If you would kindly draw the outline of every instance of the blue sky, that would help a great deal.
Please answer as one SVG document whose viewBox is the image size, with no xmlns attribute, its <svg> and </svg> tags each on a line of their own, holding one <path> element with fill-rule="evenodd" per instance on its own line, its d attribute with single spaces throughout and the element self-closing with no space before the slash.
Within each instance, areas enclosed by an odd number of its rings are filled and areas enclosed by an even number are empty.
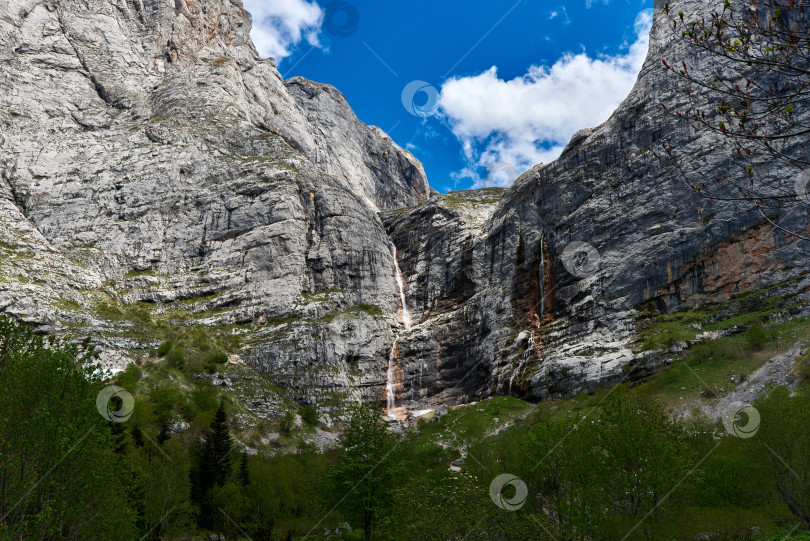
<svg viewBox="0 0 810 541">
<path fill-rule="evenodd" d="M 346 97 L 360 119 L 380 127 L 424 163 L 431 186 L 440 191 L 507 184 L 534 163 L 552 161 L 576 130 L 604 122 L 631 89 L 646 52 L 652 0 L 573 0 L 565 2 L 530 0 L 409 0 L 243 0 L 254 17 L 253 39 L 261 54 L 275 57 L 282 77 L 301 76 L 337 87 Z"/>
</svg>

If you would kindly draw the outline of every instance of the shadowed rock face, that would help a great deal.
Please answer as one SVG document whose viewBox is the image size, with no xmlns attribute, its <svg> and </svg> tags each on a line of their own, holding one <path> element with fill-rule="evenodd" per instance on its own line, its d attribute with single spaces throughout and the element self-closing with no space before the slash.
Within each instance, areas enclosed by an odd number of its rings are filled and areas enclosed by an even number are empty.
<svg viewBox="0 0 810 541">
<path fill-rule="evenodd" d="M 691 308 L 792 279 L 782 290 L 806 302 L 809 246 L 760 223 L 747 205 L 707 202 L 690 194 L 655 152 L 664 138 L 692 160 L 684 164 L 693 177 L 719 168 L 743 174 L 730 149 L 658 110 L 659 103 L 679 100 L 678 82 L 662 68 L 661 59 L 688 58 L 697 70 L 715 67 L 672 41 L 661 19 L 653 27 L 650 55 L 630 96 L 604 125 L 578 133 L 558 161 L 531 169 L 509 189 L 430 195 L 422 164 L 378 129 L 361 123 L 337 89 L 298 78 L 283 81 L 271 60 L 260 60 L 249 38 L 250 18 L 238 0 L 93 0 L 57 2 L 27 0 L 0 7 L 0 309 L 39 324 L 43 331 L 99 335 L 120 364 L 148 354 L 154 340 L 137 334 L 126 317 L 110 318 L 102 308 L 110 304 L 135 306 L 168 325 L 196 324 L 244 335 L 242 358 L 301 402 L 336 406 L 347 400 L 383 401 L 390 345 L 398 332 L 397 404 L 417 408 L 509 393 L 536 399 L 589 389 L 654 369 L 654 362 L 634 350 L 641 312 Z M 415 328 L 405 333 L 397 318 L 399 302 L 389 238 L 395 243 Z M 806 229 L 807 209 L 793 208 L 781 223 Z M 779 163 L 764 163 L 763 174 L 781 175 Z M 702 3 L 684 0 L 684 12 L 699 10 Z M 572 242 L 587 243 L 570 255 Z"/>
<path fill-rule="evenodd" d="M 650 53 L 632 93 L 605 124 L 578 133 L 555 163 L 537 166 L 519 178 L 480 227 L 463 228 L 465 217 L 449 218 L 453 210 L 437 201 L 384 220 L 399 245 L 420 226 L 423 230 L 416 243 L 408 242 L 400 261 L 418 325 L 399 342 L 405 380 L 403 396 L 432 403 L 450 400 L 462 401 L 506 392 L 538 400 L 552 394 L 571 394 L 649 372 L 657 361 L 638 352 L 639 319 L 651 311 L 675 311 L 726 301 L 736 295 L 794 279 L 777 291 L 805 304 L 808 299 L 809 245 L 766 224 L 761 225 L 751 203 L 711 203 L 692 194 L 677 177 L 673 168 L 655 154 L 664 139 L 687 158 L 683 165 L 690 178 L 712 178 L 719 169 L 743 183 L 745 172 L 730 146 L 713 137 L 695 133 L 688 124 L 660 111 L 659 103 L 677 103 L 683 96 L 678 80 L 662 67 L 663 57 L 674 63 L 687 59 L 693 72 L 701 69 L 710 80 L 717 67 L 716 59 L 700 58 L 673 37 L 658 15 L 652 32 Z M 782 225 L 806 231 L 808 208 L 791 207 L 779 218 Z M 764 161 L 761 172 L 774 178 L 785 172 L 783 163 Z M 674 9 L 698 14 L 705 4 L 683 0 Z M 578 242 L 591 245 L 585 249 L 567 259 L 566 249 L 576 248 Z"/>
</svg>

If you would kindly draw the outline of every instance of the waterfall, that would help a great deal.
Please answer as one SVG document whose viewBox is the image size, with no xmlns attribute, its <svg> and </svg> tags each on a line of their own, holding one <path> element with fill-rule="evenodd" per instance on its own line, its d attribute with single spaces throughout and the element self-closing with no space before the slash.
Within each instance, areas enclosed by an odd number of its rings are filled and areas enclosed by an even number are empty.
<svg viewBox="0 0 810 541">
<path fill-rule="evenodd" d="M 513 371 L 509 381 L 509 393 L 511 396 L 513 380 L 517 376 L 518 376 L 524 363 L 529 359 L 534 349 L 534 341 L 533 336 L 530 331 L 530 335 L 528 340 L 527 349 L 523 352 L 521 356 L 521 360 L 515 370 Z"/>
<path fill-rule="evenodd" d="M 394 387 L 396 352 L 397 344 L 400 336 L 397 336 L 394 341 L 389 356 L 386 390 L 386 407 L 389 418 L 394 419 L 395 417 L 393 413 L 396 401 L 395 396 Z"/>
<path fill-rule="evenodd" d="M 402 315 L 401 319 L 404 325 L 406 330 L 410 330 L 412 326 L 412 320 L 406 304 L 406 297 L 404 291 L 404 282 L 398 262 L 397 257 L 397 249 L 393 242 L 390 242 L 395 268 L 395 275 L 402 306 Z"/>
<path fill-rule="evenodd" d="M 397 348 L 400 337 L 399 333 L 396 334 L 389 356 L 387 373 L 386 394 L 386 406 L 388 418 L 393 420 L 397 419 L 394 411 L 396 406 L 396 400 L 394 388 L 397 357 Z M 395 270 L 395 276 L 402 306 L 400 319 L 404 325 L 406 332 L 412 328 L 412 320 L 411 315 L 408 309 L 404 289 L 404 282 L 397 258 L 397 250 L 394 243 L 390 241 L 390 245 L 393 257 Z"/>
</svg>

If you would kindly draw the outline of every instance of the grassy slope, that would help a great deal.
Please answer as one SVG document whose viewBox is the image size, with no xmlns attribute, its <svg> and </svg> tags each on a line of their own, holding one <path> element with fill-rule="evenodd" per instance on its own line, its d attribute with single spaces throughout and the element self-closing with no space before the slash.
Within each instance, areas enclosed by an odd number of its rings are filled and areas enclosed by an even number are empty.
<svg viewBox="0 0 810 541">
<path fill-rule="evenodd" d="M 726 395 L 736 387 L 730 376 L 739 382 L 774 356 L 785 352 L 798 341 L 810 344 L 810 317 L 782 322 L 785 312 L 794 308 L 788 298 L 773 294 L 783 283 L 771 288 L 740 296 L 725 304 L 708 310 L 687 311 L 649 316 L 640 322 L 641 331 L 636 342 L 636 348 L 642 351 L 662 350 L 682 342 L 686 349 L 679 354 L 673 353 L 674 361 L 646 380 L 621 384 L 630 392 L 655 397 L 670 411 L 692 404 L 710 402 Z M 417 444 L 426 448 L 437 445 L 458 450 L 457 441 L 486 438 L 530 414 L 562 419 L 599 415 L 599 405 L 612 388 L 606 388 L 595 393 L 531 404 L 512 397 L 499 397 L 452 409 L 448 416 L 436 421 L 420 423 Z M 810 378 L 810 352 L 799 363 L 798 377 Z M 713 331 L 724 331 L 732 334 L 714 339 L 696 340 L 700 334 Z M 713 390 L 715 396 L 705 396 L 706 384 Z"/>
<path fill-rule="evenodd" d="M 253 369 L 243 364 L 215 364 L 208 361 L 213 353 L 236 354 L 250 339 L 250 325 L 214 327 L 195 325 L 183 327 L 169 317 L 156 315 L 144 305 L 127 306 L 100 303 L 100 310 L 107 319 L 133 324 L 128 332 L 144 341 L 173 340 L 173 351 L 182 351 L 184 366 L 178 367 L 171 354 L 161 358 L 154 350 L 144 349 L 138 377 L 120 381 L 133 387 L 137 400 L 147 408 L 153 408 L 153 392 L 158 389 L 173 389 L 176 395 L 173 407 L 177 417 L 190 424 L 193 433 L 199 433 L 210 420 L 214 410 L 212 397 L 225 396 L 230 399 L 230 413 L 240 427 L 236 436 L 251 447 L 271 452 L 301 449 L 315 436 L 315 426 L 298 422 L 289 433 L 281 427 L 285 412 L 300 413 L 299 407 L 285 393 Z M 672 411 L 686 404 L 717 400 L 735 387 L 729 376 L 746 376 L 777 354 L 785 351 L 798 340 L 810 342 L 810 319 L 802 318 L 785 323 L 780 321 L 781 314 L 790 308 L 788 300 L 764 290 L 753 294 L 744 295 L 714 309 L 650 315 L 639 321 L 640 332 L 635 346 L 640 350 L 662 350 L 680 342 L 691 343 L 703 332 L 736 330 L 732 335 L 692 344 L 680 354 L 673 354 L 675 361 L 644 381 L 624 384 L 631 392 L 654 396 Z M 564 417 L 598 414 L 595 410 L 609 389 L 594 393 L 532 405 L 512 397 L 499 397 L 453 409 L 442 419 L 420 421 L 416 444 L 426 449 L 438 446 L 446 450 L 449 456 L 456 456 L 463 442 L 491 436 L 518 419 L 533 414 Z M 263 418 L 246 407 L 247 400 L 260 395 L 267 397 L 277 406 L 274 415 Z M 213 388 L 197 375 L 216 373 L 216 381 L 229 380 L 232 384 Z M 715 397 L 702 396 L 706 383 L 713 389 Z M 746 327 L 763 330 L 754 335 Z"/>
</svg>

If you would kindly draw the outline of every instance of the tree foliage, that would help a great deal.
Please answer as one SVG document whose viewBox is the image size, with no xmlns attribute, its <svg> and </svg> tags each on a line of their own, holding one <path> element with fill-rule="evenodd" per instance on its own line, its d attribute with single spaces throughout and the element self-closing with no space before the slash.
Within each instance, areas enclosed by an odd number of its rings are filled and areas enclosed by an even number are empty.
<svg viewBox="0 0 810 541">
<path fill-rule="evenodd" d="M 768 397 L 757 404 L 761 417 L 760 429 L 757 435 L 757 441 L 762 447 L 759 454 L 765 462 L 772 479 L 776 495 L 804 525 L 810 528 L 810 393 L 806 388 L 792 394 L 782 386 L 774 390 Z"/>
<path fill-rule="evenodd" d="M 743 183 L 724 170 L 712 174 L 702 170 L 692 178 L 685 170 L 685 158 L 668 142 L 663 143 L 666 154 L 680 176 L 690 189 L 712 201 L 750 201 L 762 219 L 783 230 L 774 220 L 786 205 L 810 203 L 807 190 L 810 179 L 810 157 L 807 153 L 806 142 L 810 129 L 810 5 L 804 0 L 747 0 L 743 2 L 724 1 L 707 15 L 675 11 L 668 2 L 662 11 L 674 36 L 685 43 L 687 57 L 663 60 L 665 67 L 680 78 L 684 85 L 685 104 L 662 103 L 661 108 L 687 121 L 699 132 L 713 134 L 730 143 L 744 170 Z M 760 166 L 775 158 L 785 167 L 776 177 Z"/>
<path fill-rule="evenodd" d="M 96 409 L 95 401 L 104 384 L 90 363 L 95 359 L 91 348 L 55 341 L 49 343 L 34 334 L 31 327 L 0 316 L 0 539 L 100 540 L 132 537 L 134 533 L 134 516 L 125 489 L 121 456 L 114 452 L 115 439 L 108 423 Z"/>
<path fill-rule="evenodd" d="M 380 512 L 396 485 L 401 482 L 399 474 L 405 470 L 401 455 L 397 453 L 401 440 L 392 433 L 378 411 L 370 406 L 358 406 L 352 411 L 348 427 L 339 440 L 343 451 L 330 472 L 330 478 L 332 482 L 333 499 L 340 504 L 347 516 L 358 519 L 365 534 L 366 541 L 370 540 L 380 517 Z"/>
<path fill-rule="evenodd" d="M 198 522 L 206 528 L 220 530 L 230 521 L 223 521 L 223 511 L 228 512 L 221 505 L 227 499 L 222 494 L 234 491 L 235 487 L 230 487 L 223 492 L 223 487 L 230 482 L 233 472 L 233 465 L 235 457 L 235 443 L 229 432 L 224 400 L 217 410 L 202 443 L 197 448 L 197 455 L 196 466 L 191 475 L 192 489 L 192 497 L 200 510 Z"/>
<path fill-rule="evenodd" d="M 0 539 L 184 539 L 204 537 L 214 532 L 226 539 L 438 540 L 551 539 L 562 541 L 606 539 L 685 540 L 804 539 L 801 526 L 810 527 L 810 393 L 806 384 L 793 391 L 777 387 L 755 405 L 762 415 L 758 434 L 742 440 L 706 424 L 677 422 L 654 400 L 622 388 L 609 392 L 593 410 L 566 418 L 537 411 L 498 433 L 453 432 L 466 455 L 461 471 L 448 471 L 456 451 L 421 438 L 416 431 L 400 435 L 371 407 L 356 407 L 336 449 L 256 455 L 238 454 L 228 424 L 226 404 L 208 387 L 183 394 L 170 385 L 152 381 L 137 368 L 117 375 L 119 386 L 148 382 L 145 392 L 136 392 L 136 410 L 127 423 L 109 423 L 96 409 L 96 397 L 105 384 L 91 365 L 95 357 L 87 341 L 81 347 L 38 337 L 27 326 L 0 319 Z M 505 472 L 525 482 L 529 496 L 517 509 L 503 509 L 490 498 L 491 481 Z M 194 433 L 158 435 L 176 414 L 208 419 Z M 434 424 L 434 431 L 454 428 L 449 417 Z"/>
<path fill-rule="evenodd" d="M 545 517 L 557 539 L 584 539 L 645 538 L 651 527 L 664 520 L 682 498 L 682 494 L 694 478 L 690 469 L 692 455 L 686 443 L 684 430 L 669 419 L 660 406 L 650 400 L 621 395 L 617 391 L 604 402 L 600 415 L 570 423 L 540 420 L 524 434 L 497 442 L 490 451 L 494 459 L 487 466 L 488 471 L 493 463 L 524 480 L 529 488 L 530 504 Z"/>
</svg>

